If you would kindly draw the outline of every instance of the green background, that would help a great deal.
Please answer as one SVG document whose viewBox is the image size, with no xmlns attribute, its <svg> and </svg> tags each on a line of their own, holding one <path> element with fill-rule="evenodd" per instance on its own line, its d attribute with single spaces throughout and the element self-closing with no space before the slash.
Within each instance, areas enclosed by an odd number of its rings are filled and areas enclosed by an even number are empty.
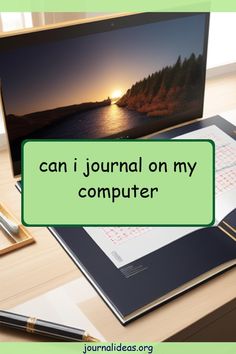
<svg viewBox="0 0 236 354">
<path fill-rule="evenodd" d="M 102 140 L 39 141 L 26 141 L 23 146 L 23 194 L 22 219 L 24 224 L 29 225 L 126 225 L 207 225 L 212 224 L 214 217 L 214 191 L 214 161 L 213 157 L 214 147 L 212 141 L 176 140 L 171 141 L 143 140 L 114 141 Z M 93 187 L 131 187 L 135 184 L 140 187 L 158 187 L 159 191 L 154 198 L 117 198 L 114 204 L 109 198 L 78 198 L 78 190 L 82 187 L 88 188 Z M 92 161 L 136 161 L 140 155 L 143 159 L 143 173 L 123 173 L 117 172 L 112 173 L 97 172 L 87 179 L 82 173 L 87 156 Z M 193 164 L 197 160 L 197 165 L 191 177 L 184 173 L 173 173 L 171 169 L 167 173 L 149 172 L 148 165 L 151 161 L 166 161 L 169 167 L 173 165 L 173 161 L 188 161 Z M 66 161 L 70 167 L 76 157 L 81 165 L 80 171 L 75 173 L 71 168 L 67 173 L 41 173 L 38 167 L 42 161 Z"/>
<path fill-rule="evenodd" d="M 112 0 L 36 0 L 0 0 L 0 11 L 32 11 L 30 12 L 38 11 L 63 11 L 103 12 L 122 12 L 153 11 L 195 11 L 236 11 L 236 0 L 213 0 L 209 1 L 199 0 L 148 0 L 142 1 Z"/>
<path fill-rule="evenodd" d="M 235 354 L 236 350 L 236 343 L 139 343 L 124 343 L 127 345 L 153 345 L 153 354 L 157 353 L 158 354 L 206 354 L 210 353 L 219 354 Z M 1 353 L 8 354 L 75 354 L 79 354 L 83 353 L 85 345 L 82 343 L 0 343 L 0 349 Z M 89 351 L 86 353 L 101 353 L 123 353 L 119 351 L 100 351 Z M 127 351 L 124 353 L 132 353 L 147 354 L 147 351 Z M 100 344 L 105 346 L 110 345 L 107 343 Z M 95 343 L 89 343 L 95 346 Z"/>
</svg>

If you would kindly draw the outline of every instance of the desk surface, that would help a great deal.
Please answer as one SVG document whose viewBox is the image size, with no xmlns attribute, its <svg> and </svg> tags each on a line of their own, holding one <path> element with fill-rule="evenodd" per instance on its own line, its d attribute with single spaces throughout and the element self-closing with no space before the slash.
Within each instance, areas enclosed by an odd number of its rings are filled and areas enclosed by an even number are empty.
<svg viewBox="0 0 236 354">
<path fill-rule="evenodd" d="M 235 308 L 236 280 L 236 269 L 232 269 L 183 295 L 125 327 L 120 324 L 103 302 L 98 295 L 91 301 L 87 315 L 95 327 L 99 325 L 99 330 L 108 341 L 164 341 L 173 336 L 178 340 L 185 340 L 208 322 L 213 321 Z M 23 249 L 4 256 L 0 258 L 0 308 L 7 309 L 33 298 L 69 281 L 83 276 L 52 236 L 46 228 L 28 228 L 38 242 Z M 236 73 L 207 80 L 205 100 L 205 117 L 229 110 L 236 109 Z M 20 220 L 20 194 L 15 187 L 15 182 L 11 174 L 9 155 L 6 150 L 0 152 L 0 199 Z M 35 338 L 19 333 L 6 330 L 0 332 L 0 341 L 17 341 L 31 340 Z M 178 332 L 182 332 L 178 338 Z"/>
</svg>

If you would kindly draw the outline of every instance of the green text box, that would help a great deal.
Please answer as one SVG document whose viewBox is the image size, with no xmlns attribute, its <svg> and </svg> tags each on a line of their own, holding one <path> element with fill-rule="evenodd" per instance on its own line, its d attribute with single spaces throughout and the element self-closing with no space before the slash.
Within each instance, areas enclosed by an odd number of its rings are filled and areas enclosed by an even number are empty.
<svg viewBox="0 0 236 354">
<path fill-rule="evenodd" d="M 204 226 L 211 225 L 214 221 L 214 145 L 212 141 L 206 140 L 123 140 L 31 140 L 23 143 L 23 194 L 22 219 L 24 224 L 34 226 L 70 225 L 97 226 L 103 225 L 110 226 L 138 226 L 145 225 L 168 226 Z M 102 162 L 105 171 L 101 171 Z M 74 164 L 76 160 L 76 170 Z"/>
</svg>

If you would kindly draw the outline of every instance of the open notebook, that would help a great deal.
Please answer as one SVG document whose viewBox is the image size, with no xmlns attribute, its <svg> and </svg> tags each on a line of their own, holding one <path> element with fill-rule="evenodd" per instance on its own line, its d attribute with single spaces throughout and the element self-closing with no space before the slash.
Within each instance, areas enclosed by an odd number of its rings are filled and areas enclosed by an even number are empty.
<svg viewBox="0 0 236 354">
<path fill-rule="evenodd" d="M 71 258 L 85 275 L 96 290 L 121 322 L 125 324 L 152 309 L 217 274 L 234 266 L 236 261 L 236 153 L 235 126 L 218 116 L 182 126 L 150 138 L 163 139 L 182 138 L 213 139 L 216 145 L 216 214 L 215 226 L 206 228 L 186 227 L 64 227 L 49 228 L 50 230 Z M 22 188 L 19 181 L 17 187 Z"/>
<path fill-rule="evenodd" d="M 121 322 L 125 324 L 153 308 L 213 276 L 235 265 L 236 257 L 236 154 L 235 127 L 220 117 L 214 117 L 203 121 L 189 124 L 183 127 L 174 129 L 166 133 L 159 134 L 156 138 L 182 138 L 213 139 L 216 145 L 216 217 L 215 226 L 207 228 L 181 227 L 77 227 L 72 228 L 58 227 L 50 229 L 53 234 L 73 260 L 78 266 Z"/>
</svg>

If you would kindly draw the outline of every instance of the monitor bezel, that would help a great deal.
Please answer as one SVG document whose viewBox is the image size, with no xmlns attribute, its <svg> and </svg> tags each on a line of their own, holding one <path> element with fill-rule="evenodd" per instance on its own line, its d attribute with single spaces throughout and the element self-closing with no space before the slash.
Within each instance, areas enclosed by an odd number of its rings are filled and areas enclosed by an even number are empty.
<svg viewBox="0 0 236 354">
<path fill-rule="evenodd" d="M 145 25 L 145 24 L 198 15 L 205 15 L 205 20 L 203 54 L 203 87 L 201 100 L 202 104 L 199 108 L 201 115 L 191 118 L 182 116 L 179 120 L 174 121 L 170 118 L 165 118 L 165 121 L 159 124 L 158 129 L 150 127 L 140 136 L 134 138 L 144 137 L 182 123 L 191 122 L 196 119 L 201 118 L 203 113 L 205 89 L 206 71 L 207 53 L 210 12 L 171 12 L 165 13 L 150 12 L 148 13 L 139 13 L 119 14 L 70 22 L 62 23 L 50 26 L 35 28 L 14 32 L 4 34 L 0 36 L 0 55 L 4 52 L 14 50 L 18 47 L 20 47 L 42 43 L 49 43 L 58 40 L 63 40 L 69 38 L 75 38 L 92 34 L 111 31 L 124 28 Z M 4 100 L 2 90 L 1 77 L 0 79 L 0 92 L 3 110 L 4 123 L 11 160 L 12 170 L 15 179 L 21 175 L 21 167 L 16 168 L 17 163 L 19 167 L 21 161 L 13 161 L 11 152 L 10 143 L 6 121 L 6 113 L 4 107 Z M 131 133 L 130 131 L 123 131 L 106 138 L 129 138 Z"/>
</svg>

